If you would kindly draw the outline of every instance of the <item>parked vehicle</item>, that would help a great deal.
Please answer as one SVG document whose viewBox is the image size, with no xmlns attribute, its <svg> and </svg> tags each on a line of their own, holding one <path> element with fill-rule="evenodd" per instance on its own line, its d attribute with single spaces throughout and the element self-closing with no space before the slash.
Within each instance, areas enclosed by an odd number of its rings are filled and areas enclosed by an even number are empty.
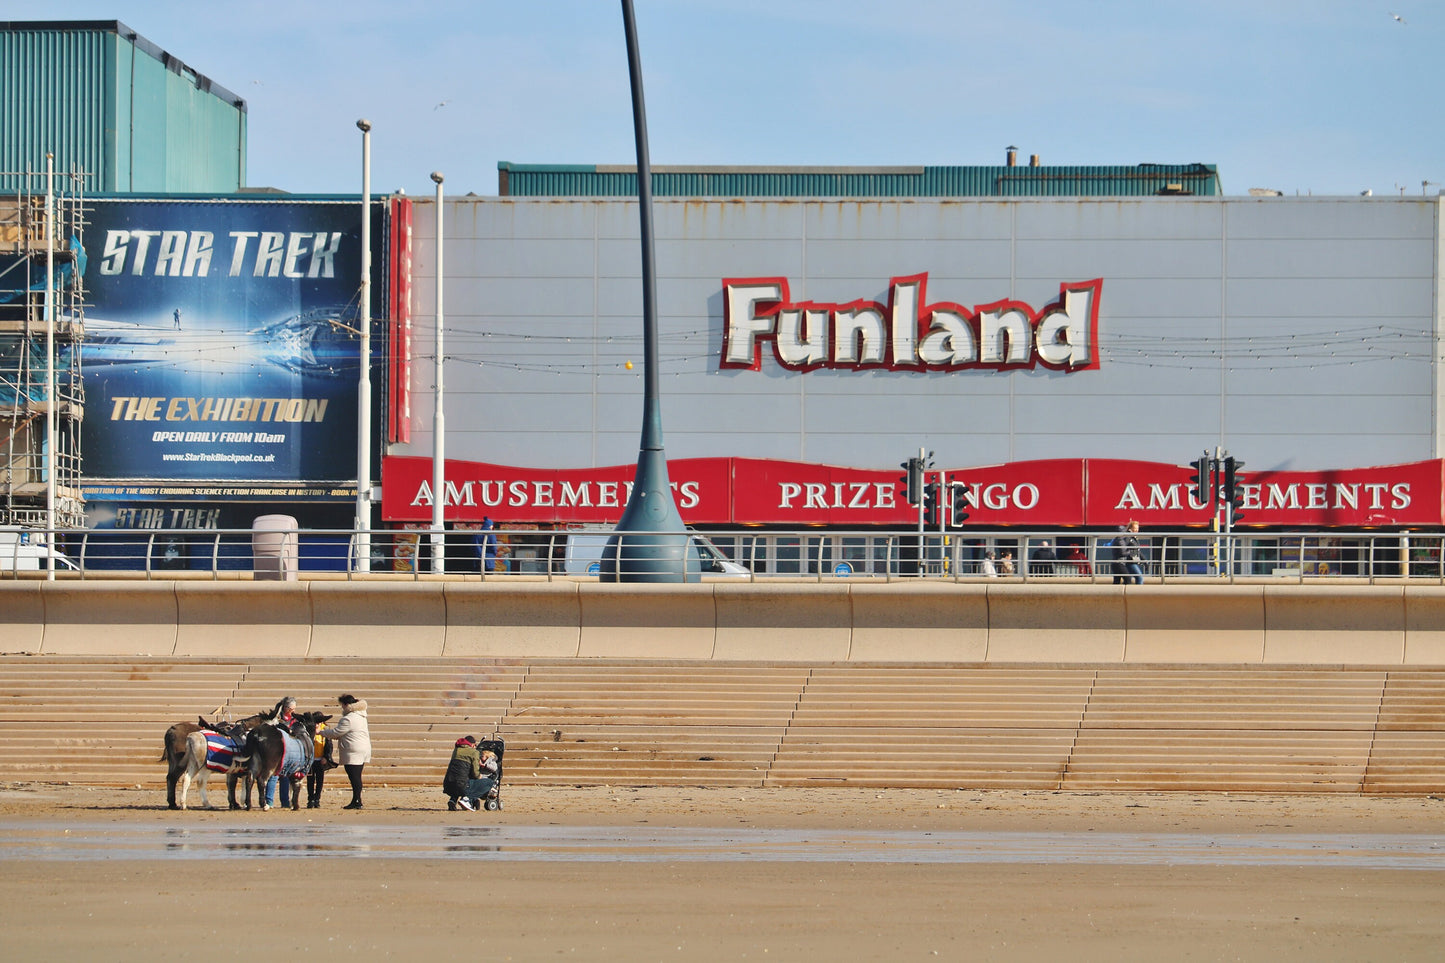
<svg viewBox="0 0 1445 963">
<path fill-rule="evenodd" d="M 612 532 L 572 532 L 567 535 L 563 567 L 564 573 L 570 575 L 600 575 L 603 552 Z M 748 568 L 727 558 L 715 545 L 704 536 L 695 533 L 690 535 L 691 545 L 700 557 L 702 575 L 747 578 L 751 574 Z"/>
<path fill-rule="evenodd" d="M 0 571 L 39 571 L 48 569 L 47 559 L 50 552 L 43 533 L 19 528 L 0 528 Z M 79 566 L 63 553 L 55 549 L 53 553 L 56 571 L 79 571 Z"/>
</svg>

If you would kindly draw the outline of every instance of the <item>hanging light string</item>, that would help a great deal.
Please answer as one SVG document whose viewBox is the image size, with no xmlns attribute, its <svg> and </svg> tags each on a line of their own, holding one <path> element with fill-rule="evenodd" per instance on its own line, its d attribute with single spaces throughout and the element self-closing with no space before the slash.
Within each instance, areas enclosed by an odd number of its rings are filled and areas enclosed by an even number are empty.
<svg viewBox="0 0 1445 963">
<path fill-rule="evenodd" d="M 1101 335 L 1096 347 L 1102 362 L 1113 365 L 1216 372 L 1297 370 L 1374 363 L 1431 363 L 1441 354 L 1440 338 L 1419 328 L 1383 323 L 1305 332 L 1224 336 L 1184 335 L 1168 331 Z M 89 352 L 111 355 L 105 366 L 148 368 L 270 369 L 289 353 L 307 371 L 337 377 L 355 376 L 358 358 L 346 356 L 345 342 L 355 342 L 358 336 L 349 321 L 338 322 L 329 329 L 312 322 L 313 330 L 288 336 L 285 329 L 199 328 L 174 332 L 161 326 L 134 329 L 122 341 L 92 336 L 86 346 Z M 564 375 L 641 375 L 640 366 L 626 367 L 641 354 L 641 335 L 620 333 L 596 338 L 577 335 L 470 329 L 449 324 L 447 360 L 486 369 Z M 703 373 L 717 371 L 715 328 L 706 327 L 659 332 L 660 364 L 666 374 Z M 435 356 L 414 352 L 413 362 L 431 361 Z M 121 360 L 129 352 L 134 361 Z"/>
</svg>

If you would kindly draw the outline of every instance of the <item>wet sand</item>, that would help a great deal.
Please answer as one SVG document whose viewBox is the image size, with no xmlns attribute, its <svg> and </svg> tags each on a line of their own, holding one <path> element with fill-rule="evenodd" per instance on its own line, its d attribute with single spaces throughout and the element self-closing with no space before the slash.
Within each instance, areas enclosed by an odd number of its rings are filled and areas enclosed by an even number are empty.
<svg viewBox="0 0 1445 963">
<path fill-rule="evenodd" d="M 310 959 L 566 959 L 604 953 L 619 960 L 988 959 L 1009 960 L 1422 960 L 1438 958 L 1445 931 L 1445 872 L 1320 866 L 1041 864 L 739 861 L 507 861 L 367 857 L 227 858 L 209 859 L 7 860 L 0 864 L 0 927 L 7 960 L 157 960 L 303 953 Z M 0 787 L 0 824 L 164 826 L 580 826 L 1018 833 L 1445 834 L 1445 801 L 1427 797 L 1292 796 L 800 789 L 792 790 L 508 787 L 502 812 L 448 813 L 439 791 L 369 787 L 363 811 L 341 811 L 345 790 L 333 790 L 323 810 L 237 813 L 165 810 L 163 786 L 111 789 L 34 784 Z"/>
</svg>

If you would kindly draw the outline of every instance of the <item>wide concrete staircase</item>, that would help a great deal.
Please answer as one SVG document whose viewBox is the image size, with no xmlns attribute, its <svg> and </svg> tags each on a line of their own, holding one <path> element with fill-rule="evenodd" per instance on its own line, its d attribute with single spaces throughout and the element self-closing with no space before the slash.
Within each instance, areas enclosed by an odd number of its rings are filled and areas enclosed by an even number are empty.
<svg viewBox="0 0 1445 963">
<path fill-rule="evenodd" d="M 1183 666 L 794 664 L 482 659 L 178 660 L 0 656 L 0 780 L 164 787 L 161 738 L 168 725 L 198 716 L 241 718 L 293 694 L 303 708 L 337 712 L 336 697 L 346 691 L 368 701 L 374 749 L 368 784 L 437 786 L 456 737 L 499 735 L 506 740 L 505 783 L 548 785 L 810 786 L 1393 793 L 1445 793 L 1445 669 Z"/>
</svg>

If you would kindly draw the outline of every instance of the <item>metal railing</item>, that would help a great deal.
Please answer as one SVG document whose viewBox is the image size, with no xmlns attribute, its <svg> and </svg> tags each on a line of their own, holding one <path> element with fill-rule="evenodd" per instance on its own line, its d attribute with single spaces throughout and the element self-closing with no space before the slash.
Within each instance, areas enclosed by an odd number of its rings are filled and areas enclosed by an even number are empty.
<svg viewBox="0 0 1445 963">
<path fill-rule="evenodd" d="M 428 531 L 317 529 L 288 533 L 284 559 L 258 556 L 250 529 L 80 529 L 55 531 L 0 528 L 0 578 L 48 578 L 47 544 L 56 545 L 56 578 L 366 578 L 389 579 L 597 578 L 607 531 L 496 530 L 491 554 L 473 529 L 449 530 L 436 544 Z M 1112 582 L 1125 577 L 1115 556 L 1114 533 L 1067 531 L 962 531 L 943 536 L 910 532 L 750 530 L 678 532 L 696 554 L 702 579 L 896 579 Z M 1144 581 L 1373 581 L 1408 578 L 1445 582 L 1445 533 L 1280 532 L 1221 535 L 1184 530 L 1141 534 L 1139 570 Z M 369 565 L 356 563 L 357 545 L 370 543 Z M 1053 558 L 1039 557 L 1046 541 Z M 1013 572 L 1005 572 L 1004 557 L 1011 557 Z M 996 577 L 987 573 L 990 552 Z"/>
</svg>

